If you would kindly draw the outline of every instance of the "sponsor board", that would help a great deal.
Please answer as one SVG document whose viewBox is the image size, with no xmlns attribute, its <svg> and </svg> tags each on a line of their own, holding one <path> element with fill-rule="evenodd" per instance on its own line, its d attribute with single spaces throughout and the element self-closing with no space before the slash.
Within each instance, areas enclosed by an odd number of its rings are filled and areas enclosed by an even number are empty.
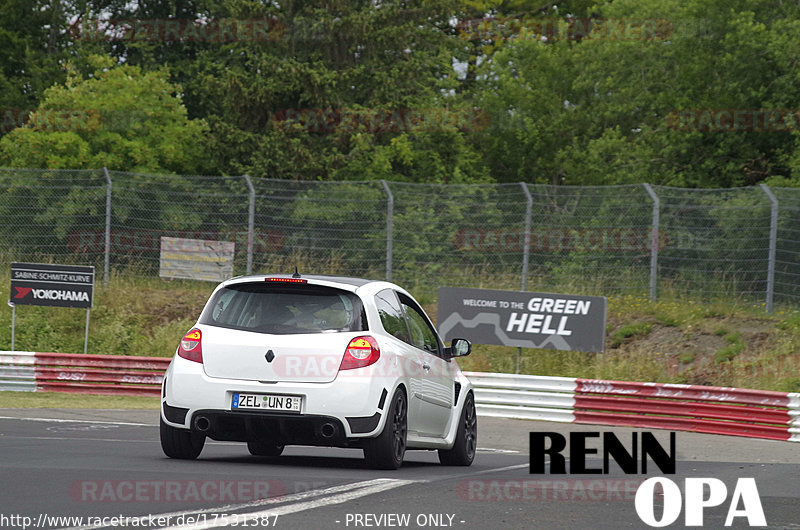
<svg viewBox="0 0 800 530">
<path fill-rule="evenodd" d="M 29 305 L 85 308 L 89 310 L 92 306 L 94 281 L 94 266 L 80 266 L 45 264 L 23 263 L 16 262 L 11 264 L 11 287 L 10 302 L 16 305 Z"/>
<path fill-rule="evenodd" d="M 175 278 L 214 281 L 223 281 L 233 276 L 234 252 L 236 246 L 233 242 L 200 240 L 169 237 L 161 237 L 160 276 L 164 278 Z"/>
<path fill-rule="evenodd" d="M 446 342 L 460 336 L 478 344 L 490 344 L 519 347 L 602 352 L 604 347 L 607 301 L 606 297 L 577 296 L 571 295 L 461 288 L 439 287 L 437 319 L 439 332 Z"/>
</svg>

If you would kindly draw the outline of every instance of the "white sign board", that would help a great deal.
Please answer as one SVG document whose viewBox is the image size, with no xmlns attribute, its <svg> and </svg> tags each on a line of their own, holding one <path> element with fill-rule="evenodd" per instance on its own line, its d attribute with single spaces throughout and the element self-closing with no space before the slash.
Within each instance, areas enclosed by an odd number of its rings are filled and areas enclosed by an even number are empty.
<svg viewBox="0 0 800 530">
<path fill-rule="evenodd" d="M 166 278 L 172 278 L 215 281 L 223 281 L 233 276 L 234 254 L 235 243 L 231 242 L 167 237 L 160 237 L 160 276 Z"/>
</svg>

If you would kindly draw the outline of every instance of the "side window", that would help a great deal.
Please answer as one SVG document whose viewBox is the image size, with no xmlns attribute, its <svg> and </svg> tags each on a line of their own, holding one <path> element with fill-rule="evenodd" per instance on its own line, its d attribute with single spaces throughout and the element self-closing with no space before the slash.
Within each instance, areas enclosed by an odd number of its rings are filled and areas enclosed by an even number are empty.
<svg viewBox="0 0 800 530">
<path fill-rule="evenodd" d="M 401 303 L 407 318 L 409 327 L 412 337 L 411 344 L 418 348 L 422 349 L 436 355 L 440 355 L 440 346 L 435 333 L 421 309 L 409 298 L 400 294 Z"/>
<path fill-rule="evenodd" d="M 378 293 L 375 297 L 376 305 L 384 330 L 393 336 L 407 343 L 411 343 L 407 325 L 399 302 L 394 292 L 389 288 Z"/>
<path fill-rule="evenodd" d="M 216 324 L 231 325 L 229 324 L 235 323 L 237 312 L 237 310 L 233 308 L 234 297 L 238 293 L 235 291 L 226 289 L 219 292 L 211 314 L 211 320 Z M 234 304 L 241 306 L 241 300 L 237 300 L 238 304 Z"/>
</svg>

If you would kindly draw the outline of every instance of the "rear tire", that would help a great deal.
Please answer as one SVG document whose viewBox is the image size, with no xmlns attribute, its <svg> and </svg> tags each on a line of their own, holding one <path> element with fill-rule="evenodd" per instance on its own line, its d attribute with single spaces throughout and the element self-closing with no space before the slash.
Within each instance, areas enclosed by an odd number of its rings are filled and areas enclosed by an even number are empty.
<svg viewBox="0 0 800 530">
<path fill-rule="evenodd" d="M 453 448 L 448 450 L 438 450 L 440 464 L 451 466 L 468 466 L 472 464 L 475 456 L 477 445 L 477 417 L 475 407 L 473 394 L 469 393 L 466 398 L 459 421 L 457 433 Z"/>
<path fill-rule="evenodd" d="M 252 440 L 247 442 L 248 449 L 251 455 L 256 456 L 276 457 L 281 455 L 284 449 L 284 445 L 273 442 L 260 440 Z"/>
<path fill-rule="evenodd" d="M 160 419 L 160 437 L 162 449 L 165 455 L 171 458 L 191 460 L 196 459 L 202 451 L 206 437 L 202 433 L 194 431 L 172 427 L 165 423 L 163 419 Z"/>
<path fill-rule="evenodd" d="M 387 410 L 387 415 L 383 430 L 376 438 L 367 439 L 363 449 L 366 462 L 369 467 L 374 469 L 391 470 L 397 469 L 401 466 L 406 448 L 407 434 L 407 401 L 404 391 L 398 388 L 395 393 Z"/>
</svg>

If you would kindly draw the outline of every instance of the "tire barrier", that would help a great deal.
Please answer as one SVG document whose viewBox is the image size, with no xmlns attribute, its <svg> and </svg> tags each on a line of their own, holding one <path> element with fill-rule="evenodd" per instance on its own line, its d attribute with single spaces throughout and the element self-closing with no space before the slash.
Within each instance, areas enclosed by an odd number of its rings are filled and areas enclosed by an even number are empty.
<svg viewBox="0 0 800 530">
<path fill-rule="evenodd" d="M 0 352 L 0 390 L 63 392 L 108 395 L 159 395 L 163 375 L 171 359 L 154 357 L 25 352 Z"/>
<path fill-rule="evenodd" d="M 474 385 L 478 413 L 486 416 L 553 421 L 584 424 L 655 428 L 800 442 L 800 394 L 781 392 L 693 385 L 609 381 L 572 378 L 465 372 Z"/>
<path fill-rule="evenodd" d="M 473 372 L 464 372 L 473 384 L 478 414 L 486 416 L 585 424 L 655 428 L 800 442 L 800 394 L 770 391 L 691 385 L 611 381 L 572 378 Z M 0 351 L 0 390 L 61 392 L 108 395 L 159 395 L 164 373 L 172 358 L 132 356 L 94 355 Z"/>
</svg>

